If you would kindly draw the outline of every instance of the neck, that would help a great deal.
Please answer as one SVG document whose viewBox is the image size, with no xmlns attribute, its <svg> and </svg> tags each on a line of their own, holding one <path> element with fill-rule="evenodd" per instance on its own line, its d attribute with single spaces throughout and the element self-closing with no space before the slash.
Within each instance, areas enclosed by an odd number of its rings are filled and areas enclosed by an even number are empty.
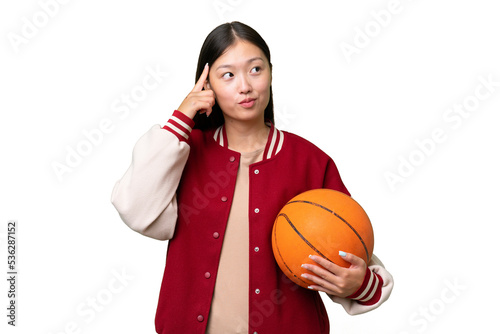
<svg viewBox="0 0 500 334">
<path fill-rule="evenodd" d="M 238 122 L 230 120 L 226 120 L 225 125 L 225 129 L 228 141 L 228 147 L 232 150 L 239 152 L 252 152 L 261 148 L 266 145 L 269 133 L 269 127 L 265 124 L 263 120 L 256 122 Z"/>
</svg>

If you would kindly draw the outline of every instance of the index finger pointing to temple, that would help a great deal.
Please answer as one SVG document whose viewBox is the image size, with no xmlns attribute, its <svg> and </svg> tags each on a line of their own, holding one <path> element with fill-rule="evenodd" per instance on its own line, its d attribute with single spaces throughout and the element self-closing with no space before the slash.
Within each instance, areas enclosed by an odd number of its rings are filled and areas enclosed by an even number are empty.
<svg viewBox="0 0 500 334">
<path fill-rule="evenodd" d="M 204 84 L 208 77 L 209 71 L 209 69 L 208 62 L 205 66 L 203 71 L 200 77 L 195 85 L 193 89 L 193 92 L 198 92 L 202 91 Z"/>
</svg>

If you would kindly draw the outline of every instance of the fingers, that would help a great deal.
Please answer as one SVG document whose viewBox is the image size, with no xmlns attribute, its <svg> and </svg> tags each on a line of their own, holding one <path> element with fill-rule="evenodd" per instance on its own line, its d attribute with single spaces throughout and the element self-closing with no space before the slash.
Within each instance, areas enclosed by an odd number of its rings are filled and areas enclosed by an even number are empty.
<svg viewBox="0 0 500 334">
<path fill-rule="evenodd" d="M 188 95 L 177 109 L 185 114 L 190 118 L 194 118 L 197 112 L 210 114 L 215 103 L 215 96 L 213 90 L 207 90 L 199 92 L 193 92 Z"/>
<path fill-rule="evenodd" d="M 337 279 L 334 274 L 327 270 L 319 266 L 307 264 L 305 264 L 301 267 L 308 270 L 313 274 L 307 273 L 300 275 L 306 279 L 314 283 L 307 288 L 318 291 L 322 291 L 334 295 L 338 295 L 342 293 L 341 289 L 337 285 Z"/>
<path fill-rule="evenodd" d="M 208 62 L 205 66 L 203 71 L 193 89 L 192 92 L 193 95 L 198 96 L 198 98 L 195 103 L 196 103 L 196 109 L 202 114 L 206 113 L 207 117 L 211 114 L 212 110 L 212 106 L 214 105 L 215 99 L 214 101 L 215 96 L 212 90 L 207 90 L 203 91 L 203 89 L 207 80 L 209 72 L 209 67 Z"/>
<path fill-rule="evenodd" d="M 322 267 L 326 269 L 334 275 L 338 275 L 342 267 L 341 267 L 334 263 L 330 261 L 319 256 L 311 255 L 310 258 L 312 260 L 318 264 Z"/>
<path fill-rule="evenodd" d="M 209 91 L 204 91 L 203 93 L 207 92 L 206 93 L 205 97 L 199 99 L 198 102 L 198 106 L 194 108 L 198 110 L 201 115 L 202 114 L 206 113 L 207 117 L 211 114 L 213 105 L 214 105 L 215 101 L 214 95 L 212 91 L 211 90 Z"/>
<path fill-rule="evenodd" d="M 357 291 L 363 281 L 366 269 L 366 264 L 362 259 L 352 254 L 340 252 L 340 255 L 347 261 L 351 263 L 350 268 L 341 267 L 319 256 L 310 256 L 311 259 L 319 265 L 305 264 L 302 267 L 312 273 L 306 273 L 301 276 L 315 283 L 308 288 L 318 291 L 322 291 L 336 296 L 345 297 L 350 295 Z"/>
<path fill-rule="evenodd" d="M 206 79 L 207 80 L 209 72 L 209 67 L 208 62 L 205 66 L 203 71 L 193 89 L 192 92 L 201 92 L 205 83 Z"/>
<path fill-rule="evenodd" d="M 215 103 L 215 94 L 213 90 L 209 89 L 203 90 L 203 88 L 207 80 L 209 73 L 209 67 L 208 62 L 205 66 L 203 71 L 191 92 L 188 95 L 177 109 L 192 119 L 193 119 L 197 112 L 209 116 Z"/>
</svg>

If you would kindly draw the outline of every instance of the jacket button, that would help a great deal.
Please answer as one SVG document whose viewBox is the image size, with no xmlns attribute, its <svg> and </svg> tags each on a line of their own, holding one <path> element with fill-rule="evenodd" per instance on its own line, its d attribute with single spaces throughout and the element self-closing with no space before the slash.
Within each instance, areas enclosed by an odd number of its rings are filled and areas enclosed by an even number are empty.
<svg viewBox="0 0 500 334">
<path fill-rule="evenodd" d="M 211 276 L 210 272 L 206 272 L 204 276 L 205 276 L 206 279 L 210 278 Z"/>
<path fill-rule="evenodd" d="M 260 292 L 260 289 L 256 289 L 255 292 L 257 294 L 261 293 Z"/>
<path fill-rule="evenodd" d="M 219 239 L 219 233 L 218 232 L 214 232 L 213 234 L 213 238 L 217 239 L 218 237 Z"/>
<path fill-rule="evenodd" d="M 259 250 L 259 247 L 255 247 L 254 250 L 255 252 L 259 252 L 260 248 Z"/>
<path fill-rule="evenodd" d="M 259 211 L 259 208 L 255 208 L 254 212 L 257 213 L 259 213 L 260 209 Z"/>
<path fill-rule="evenodd" d="M 221 201 L 225 202 L 229 199 L 225 196 L 222 196 L 221 199 Z"/>
<path fill-rule="evenodd" d="M 236 160 L 234 156 L 231 156 L 229 159 L 230 162 L 234 162 Z"/>
<path fill-rule="evenodd" d="M 257 168 L 254 172 L 254 174 L 259 174 L 259 170 Z"/>
<path fill-rule="evenodd" d="M 202 315 L 198 315 L 197 318 L 198 321 L 201 322 L 205 319 L 204 318 Z"/>
</svg>

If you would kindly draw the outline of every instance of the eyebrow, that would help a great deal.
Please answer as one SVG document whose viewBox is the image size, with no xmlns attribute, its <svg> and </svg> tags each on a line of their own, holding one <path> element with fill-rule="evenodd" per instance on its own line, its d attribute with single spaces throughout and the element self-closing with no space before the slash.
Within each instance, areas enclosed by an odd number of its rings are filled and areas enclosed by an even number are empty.
<svg viewBox="0 0 500 334">
<path fill-rule="evenodd" d="M 257 60 L 259 60 L 264 61 L 262 57 L 255 57 L 248 59 L 246 63 L 249 64 Z M 229 64 L 223 64 L 219 66 L 215 69 L 218 70 L 224 68 L 230 68 L 234 67 L 233 65 Z"/>
</svg>

